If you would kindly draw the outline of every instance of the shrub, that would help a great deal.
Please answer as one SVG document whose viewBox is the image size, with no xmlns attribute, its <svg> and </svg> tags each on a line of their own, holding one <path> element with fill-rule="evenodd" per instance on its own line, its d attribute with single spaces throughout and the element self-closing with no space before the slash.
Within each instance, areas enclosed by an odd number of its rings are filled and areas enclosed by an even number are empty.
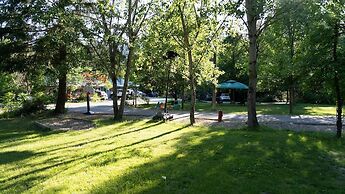
<svg viewBox="0 0 345 194">
<path fill-rule="evenodd" d="M 92 97 L 92 101 L 95 102 L 97 102 L 101 101 L 101 97 L 96 93 L 94 93 Z"/>
<path fill-rule="evenodd" d="M 4 108 L 4 117 L 12 117 L 24 115 L 28 115 L 34 113 L 41 112 L 39 111 L 45 110 L 45 104 L 47 104 L 50 100 L 50 96 L 45 95 L 42 91 L 37 93 L 33 96 L 29 96 L 29 95 L 25 93 L 21 93 L 16 96 L 14 93 L 10 92 L 7 92 L 2 99 L 3 100 Z"/>
<path fill-rule="evenodd" d="M 19 110 L 21 115 L 22 114 L 27 115 L 33 113 L 35 113 L 41 111 L 45 109 L 45 105 L 48 101 L 49 103 L 49 97 L 44 94 L 43 92 L 40 92 L 35 95 L 35 96 L 30 99 L 25 100 L 22 104 L 22 106 Z"/>
<path fill-rule="evenodd" d="M 16 98 L 16 95 L 15 94 L 11 92 L 7 92 L 2 98 L 3 106 L 4 111 L 7 112 L 12 112 L 16 110 L 20 107 L 20 100 L 19 102 Z"/>
<path fill-rule="evenodd" d="M 83 92 L 84 93 L 80 93 L 80 95 L 75 99 L 78 101 L 86 101 L 87 99 L 87 97 L 85 93 Z"/>
</svg>

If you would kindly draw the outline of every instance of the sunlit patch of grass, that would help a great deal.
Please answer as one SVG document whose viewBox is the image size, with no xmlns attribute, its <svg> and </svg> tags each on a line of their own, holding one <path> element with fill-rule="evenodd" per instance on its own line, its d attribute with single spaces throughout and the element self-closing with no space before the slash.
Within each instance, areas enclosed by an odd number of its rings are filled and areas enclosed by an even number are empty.
<svg viewBox="0 0 345 194">
<path fill-rule="evenodd" d="M 306 114 L 311 115 L 335 115 L 336 113 L 336 107 L 334 106 L 323 106 L 319 105 L 321 106 L 313 105 L 315 106 L 307 106 L 303 107 L 303 108 L 306 113 Z"/>
<path fill-rule="evenodd" d="M 336 107 L 333 105 L 306 104 L 305 104 L 297 104 L 293 106 L 293 115 L 318 115 L 322 116 L 331 115 L 335 115 L 336 111 Z M 204 112 L 215 112 L 221 109 L 224 113 L 241 114 L 247 114 L 247 107 L 242 105 L 232 104 L 217 104 L 215 108 L 216 109 L 212 109 L 212 105 L 209 103 L 198 102 L 196 105 L 196 110 Z M 289 104 L 257 104 L 257 113 L 260 114 L 283 115 L 289 115 Z M 186 104 L 184 110 L 189 110 L 190 108 L 189 104 Z"/>
<path fill-rule="evenodd" d="M 0 120 L 0 185 L 0 193 L 230 193 L 278 193 L 283 191 L 289 193 L 315 193 L 321 191 L 327 193 L 340 193 L 344 191 L 345 176 L 340 169 L 345 167 L 344 139 L 337 140 L 331 134 L 313 133 L 299 133 L 288 131 L 276 131 L 269 129 L 263 129 L 259 131 L 239 130 L 231 130 L 223 128 L 211 128 L 199 126 L 193 127 L 173 122 L 163 123 L 144 120 L 117 122 L 110 120 L 101 120 L 97 121 L 98 128 L 82 131 L 55 132 L 37 130 L 30 125 L 31 121 L 27 119 L 17 119 L 13 120 Z"/>
</svg>

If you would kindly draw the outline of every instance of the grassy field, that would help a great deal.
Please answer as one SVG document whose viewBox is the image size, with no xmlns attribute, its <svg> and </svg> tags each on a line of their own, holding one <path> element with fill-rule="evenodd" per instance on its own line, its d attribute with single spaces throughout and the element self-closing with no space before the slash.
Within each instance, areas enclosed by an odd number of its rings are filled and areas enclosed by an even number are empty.
<svg viewBox="0 0 345 194">
<path fill-rule="evenodd" d="M 334 134 L 324 133 L 297 133 L 289 131 L 276 131 L 264 128 L 259 131 L 235 130 L 221 128 L 191 127 L 177 123 L 153 123 L 146 120 L 115 123 L 109 120 L 96 122 L 99 127 L 93 130 L 79 131 L 56 132 L 37 130 L 28 119 L 17 119 L 13 120 L 0 120 L 0 193 L 160 193 L 297 193 L 343 193 L 345 189 L 345 143 L 344 138 L 338 140 L 334 138 Z"/>
</svg>

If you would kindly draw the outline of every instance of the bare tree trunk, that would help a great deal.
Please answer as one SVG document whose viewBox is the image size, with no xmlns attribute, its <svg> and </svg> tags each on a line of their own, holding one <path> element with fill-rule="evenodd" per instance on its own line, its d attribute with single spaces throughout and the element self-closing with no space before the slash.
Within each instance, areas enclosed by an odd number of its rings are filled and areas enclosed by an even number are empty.
<svg viewBox="0 0 345 194">
<path fill-rule="evenodd" d="M 117 119 L 122 119 L 123 117 L 124 110 L 126 97 L 127 96 L 127 92 L 129 80 L 130 72 L 132 64 L 134 48 L 132 47 L 130 47 L 129 50 L 129 52 L 126 64 L 126 71 L 124 80 L 124 84 L 122 92 L 121 102 L 120 104 L 119 113 Z M 129 43 L 132 44 L 132 42 Z"/>
<path fill-rule="evenodd" d="M 112 94 L 113 108 L 113 117 L 115 120 L 118 116 L 118 105 L 117 100 L 118 102 L 117 91 L 117 80 L 116 61 L 116 44 L 109 41 L 109 48 L 110 66 L 110 75 L 112 82 L 112 90 L 113 96 Z"/>
<path fill-rule="evenodd" d="M 67 99 L 67 93 L 66 95 L 67 85 L 67 73 L 66 71 L 62 71 L 59 73 L 59 77 L 58 94 L 56 104 L 54 112 L 56 114 L 63 114 L 65 111 L 65 103 Z"/>
<path fill-rule="evenodd" d="M 113 115 L 114 113 L 113 117 L 115 120 L 118 116 L 118 111 L 119 113 L 118 106 L 118 102 L 117 104 L 118 99 L 117 94 L 117 78 L 115 72 L 113 72 L 115 71 L 111 72 L 112 88 L 113 86 L 112 90 L 113 94 L 112 96 L 113 108 Z"/>
<path fill-rule="evenodd" d="M 257 121 L 256 106 L 256 97 L 257 75 L 257 19 L 255 11 L 255 1 L 253 0 L 246 0 L 245 3 L 246 8 L 247 12 L 247 23 L 248 27 L 249 43 L 249 77 L 248 100 L 248 121 L 247 123 L 249 128 L 255 128 L 259 126 L 258 119 Z"/>
<path fill-rule="evenodd" d="M 67 55 L 66 47 L 65 45 L 61 45 L 59 49 L 59 55 L 58 59 L 59 67 L 59 77 L 58 94 L 55 108 L 54 113 L 57 114 L 63 114 L 65 111 L 65 103 L 67 99 L 67 92 L 66 94 L 67 88 L 67 67 L 65 67 L 65 62 Z"/>
<path fill-rule="evenodd" d="M 192 56 L 191 50 L 188 51 L 189 70 L 189 76 L 191 88 L 191 102 L 190 119 L 190 123 L 192 126 L 195 122 L 195 115 L 194 117 L 195 112 L 196 94 L 195 78 L 194 71 Z"/>
<path fill-rule="evenodd" d="M 214 110 L 216 107 L 216 86 L 217 85 L 213 84 L 212 89 L 212 109 Z M 217 55 L 215 51 L 214 53 L 213 60 L 215 67 L 217 64 L 217 57 L 216 59 Z"/>
<path fill-rule="evenodd" d="M 288 23 L 288 30 L 289 40 L 290 46 L 289 44 L 290 50 L 290 71 L 291 69 L 289 81 L 290 81 L 290 87 L 289 110 L 289 114 L 292 115 L 293 113 L 293 109 L 295 98 L 295 83 L 294 78 L 295 80 L 294 73 L 294 60 L 295 50 L 294 46 L 295 40 L 294 28 L 290 20 Z"/>
<path fill-rule="evenodd" d="M 342 115 L 343 99 L 341 98 L 341 94 L 339 81 L 339 77 L 337 72 L 336 71 L 335 82 L 335 87 L 337 99 L 337 108 L 336 112 L 337 120 L 336 122 L 337 130 L 336 136 L 339 138 L 341 137 L 342 133 Z"/>
<path fill-rule="evenodd" d="M 182 92 L 182 96 L 181 94 L 182 99 L 181 104 L 181 110 L 185 109 L 184 108 L 185 94 L 185 90 L 184 85 L 183 83 Z"/>
<path fill-rule="evenodd" d="M 293 110 L 294 98 L 294 91 L 293 91 L 294 89 L 292 85 L 293 84 L 290 84 L 289 89 L 289 113 L 290 115 L 293 114 Z"/>
<path fill-rule="evenodd" d="M 189 78 L 191 89 L 191 102 L 190 119 L 190 123 L 192 126 L 195 122 L 195 113 L 196 93 L 196 88 L 195 77 L 193 61 L 192 54 L 192 49 L 189 40 L 189 30 L 187 25 L 185 21 L 184 13 L 180 5 L 179 6 L 179 11 L 181 22 L 182 23 L 184 40 L 184 45 L 187 50 L 188 63 L 189 67 Z"/>
<path fill-rule="evenodd" d="M 212 109 L 215 110 L 216 106 L 216 87 L 213 83 L 212 92 Z"/>
<path fill-rule="evenodd" d="M 127 93 L 128 86 L 130 73 L 132 62 L 133 52 L 134 47 L 133 46 L 134 41 L 133 36 L 134 36 L 133 32 L 132 19 L 133 13 L 133 9 L 132 0 L 128 0 L 128 7 L 127 22 L 128 32 L 127 30 L 128 42 L 128 47 L 129 51 L 126 64 L 126 68 L 124 81 L 124 85 L 122 91 L 122 95 L 119 109 L 119 113 L 117 117 L 117 119 L 122 119 L 123 117 L 124 112 L 125 104 Z"/>
<path fill-rule="evenodd" d="M 332 56 L 333 54 L 333 61 L 335 66 L 335 79 L 334 77 L 335 83 L 335 88 L 337 107 L 336 114 L 337 118 L 336 127 L 337 125 L 337 130 L 336 137 L 340 138 L 342 134 L 342 112 L 343 100 L 341 96 L 340 81 L 338 70 L 337 48 L 338 41 L 339 35 L 340 37 L 339 30 L 339 25 L 338 21 L 335 22 L 334 31 L 333 50 Z"/>
</svg>

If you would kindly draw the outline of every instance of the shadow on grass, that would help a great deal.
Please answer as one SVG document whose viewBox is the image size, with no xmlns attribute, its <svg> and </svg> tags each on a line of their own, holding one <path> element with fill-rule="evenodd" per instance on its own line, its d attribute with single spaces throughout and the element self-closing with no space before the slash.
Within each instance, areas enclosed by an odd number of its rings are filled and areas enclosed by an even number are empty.
<svg viewBox="0 0 345 194">
<path fill-rule="evenodd" d="M 0 179 L 0 191 L 11 191 L 19 193 L 26 191 L 50 178 L 66 171 L 79 165 L 99 161 L 101 156 L 108 160 L 102 160 L 101 165 L 107 165 L 112 162 L 111 159 L 119 160 L 124 158 L 117 158 L 117 150 L 129 148 L 125 157 L 140 157 L 145 158 L 150 157 L 141 152 L 141 148 L 150 147 L 145 143 L 165 137 L 169 137 L 154 146 L 160 146 L 173 139 L 178 142 L 171 147 L 174 152 L 136 167 L 122 176 L 111 178 L 107 181 L 95 186 L 89 193 L 263 193 L 315 193 L 319 192 L 330 193 L 342 193 L 345 174 L 340 173 L 339 168 L 345 166 L 345 164 L 340 164 L 330 152 L 338 152 L 343 157 L 345 153 L 343 148 L 345 144 L 344 139 L 337 141 L 329 135 L 314 135 L 310 133 L 298 133 L 282 131 L 268 131 L 264 130 L 257 132 L 237 130 L 233 131 L 222 128 L 211 128 L 190 132 L 186 130 L 179 136 L 168 136 L 184 129 L 189 125 L 178 128 L 167 129 L 163 131 L 157 130 L 155 134 L 145 138 L 137 139 L 133 142 L 115 147 L 108 146 L 106 150 L 98 151 L 89 154 L 61 157 L 57 156 L 41 164 L 36 164 L 25 172 Z M 123 132 L 129 134 L 161 124 L 156 122 L 155 124 L 136 129 Z M 41 153 L 48 155 L 55 150 L 49 149 Z M 102 138 L 93 139 L 95 143 L 106 139 Z M 64 147 L 68 148 L 77 145 L 72 144 Z M 63 188 L 56 188 L 62 192 Z"/>
<path fill-rule="evenodd" d="M 222 130 L 218 131 L 209 130 L 205 132 L 196 132 L 185 134 L 175 146 L 176 152 L 172 154 L 144 164 L 122 176 L 113 178 L 95 187 L 90 193 L 218 193 L 315 193 L 319 192 L 332 193 L 340 193 L 344 191 L 345 174 L 341 173 L 338 168 L 345 165 L 338 162 L 329 154 L 328 150 L 338 150 L 343 154 L 344 141 L 338 142 L 329 136 L 320 139 L 312 134 L 301 134 L 290 132 L 281 132 L 263 131 L 259 133 L 253 132 Z M 202 142 L 196 143 L 194 138 L 203 138 Z"/>
<path fill-rule="evenodd" d="M 109 135 L 104 137 L 93 139 L 91 140 L 87 139 L 84 141 L 80 142 L 80 140 L 77 140 L 73 142 L 68 143 L 67 145 L 65 144 L 62 146 L 53 145 L 54 149 L 48 149 L 50 148 L 49 146 L 47 151 L 45 147 L 43 151 L 39 151 L 38 153 L 42 153 L 43 154 L 48 151 L 49 152 L 57 151 L 60 150 L 68 148 L 73 147 L 83 146 L 89 144 L 102 141 L 105 140 L 110 139 L 124 135 L 126 135 L 137 132 L 153 127 L 160 125 L 163 122 L 157 122 L 157 123 L 147 126 L 140 128 L 119 133 L 114 134 L 109 136 Z M 134 125 L 137 121 L 132 121 L 128 124 L 130 125 Z M 128 127 L 126 124 L 128 122 L 124 122 L 123 126 L 124 125 L 126 125 Z M 120 126 L 117 128 L 121 128 Z M 79 143 L 76 143 L 77 142 Z"/>
<path fill-rule="evenodd" d="M 9 151 L 7 152 L 0 152 L 0 164 L 6 164 L 20 161 L 31 157 L 35 155 L 33 152 L 27 151 Z"/>
<path fill-rule="evenodd" d="M 178 131 L 183 129 L 188 126 L 186 126 L 179 128 L 165 132 L 155 136 L 137 141 L 129 144 L 123 145 L 98 152 L 96 152 L 82 156 L 73 158 L 62 158 L 64 157 L 53 158 L 49 159 L 53 162 L 43 166 L 39 168 L 34 168 L 34 170 L 30 170 L 26 172 L 16 175 L 10 177 L 6 179 L 0 180 L 0 190 L 6 190 L 17 185 L 30 185 L 32 188 L 36 183 L 28 181 L 27 177 L 32 177 L 32 179 L 36 181 L 39 180 L 33 177 L 39 176 L 43 180 L 49 178 L 49 176 L 43 176 L 39 174 L 47 170 L 57 167 L 61 167 L 63 168 L 54 170 L 54 175 L 64 171 L 71 167 L 76 163 L 81 163 L 85 161 L 89 161 L 96 158 L 101 155 L 106 154 L 110 154 L 120 149 L 127 148 L 153 140 L 167 135 Z M 161 124 L 156 122 L 156 124 L 141 128 L 140 130 L 146 129 Z M 42 154 L 49 154 L 49 152 L 56 150 L 49 150 L 46 152 L 42 152 Z M 134 132 L 133 130 L 128 133 Z"/>
<path fill-rule="evenodd" d="M 21 119 L 17 118 L 19 119 L 9 120 L 0 120 L 0 127 L 1 125 L 0 134 L 0 146 L 3 142 L 7 145 L 1 146 L 0 147 L 1 148 L 5 148 L 22 144 L 22 143 L 46 136 L 52 135 L 55 134 L 62 133 L 65 131 L 53 131 L 41 128 L 36 126 L 31 119 L 27 118 Z"/>
</svg>

